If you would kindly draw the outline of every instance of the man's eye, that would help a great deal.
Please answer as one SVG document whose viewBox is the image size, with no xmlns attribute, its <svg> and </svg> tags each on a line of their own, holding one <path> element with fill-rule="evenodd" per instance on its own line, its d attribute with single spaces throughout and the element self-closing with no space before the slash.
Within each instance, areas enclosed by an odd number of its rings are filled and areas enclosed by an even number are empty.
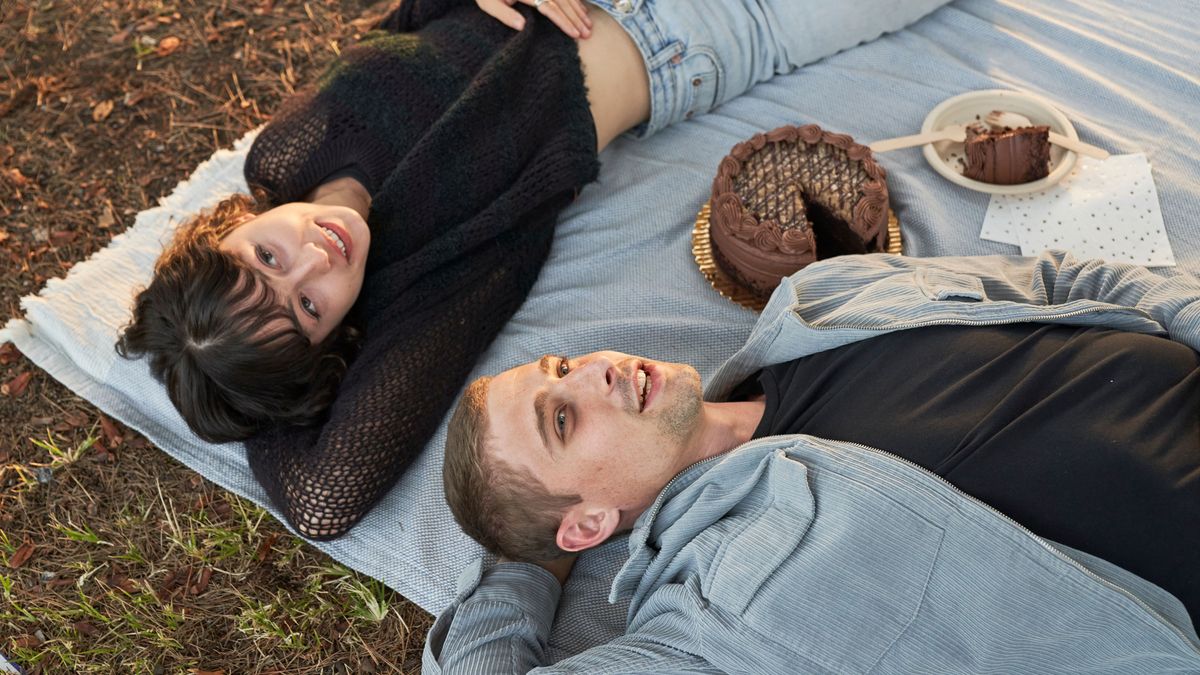
<svg viewBox="0 0 1200 675">
<path fill-rule="evenodd" d="M 564 409 L 559 409 L 556 414 L 555 419 L 556 428 L 560 439 L 565 438 L 565 432 L 567 417 Z"/>
<path fill-rule="evenodd" d="M 568 361 L 564 358 L 560 358 L 558 365 L 558 373 L 560 377 L 565 377 L 570 371 L 570 367 Z"/>
<path fill-rule="evenodd" d="M 261 246 L 256 245 L 255 249 L 257 258 L 264 264 L 270 267 L 276 267 L 276 257 L 272 252 Z"/>
<path fill-rule="evenodd" d="M 300 301 L 301 306 L 304 311 L 315 319 L 319 319 L 320 315 L 314 303 L 306 296 L 301 296 Z"/>
</svg>

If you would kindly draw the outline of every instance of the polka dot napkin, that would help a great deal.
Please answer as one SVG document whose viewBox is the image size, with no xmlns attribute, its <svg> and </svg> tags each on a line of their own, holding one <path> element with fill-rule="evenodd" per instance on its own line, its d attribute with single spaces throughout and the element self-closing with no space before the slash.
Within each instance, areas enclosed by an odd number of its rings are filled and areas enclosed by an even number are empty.
<svg viewBox="0 0 1200 675">
<path fill-rule="evenodd" d="M 1104 161 L 1081 157 L 1071 174 L 1054 186 L 1042 192 L 1023 195 L 992 195 L 980 235 L 982 238 L 1020 246 L 1023 255 L 1035 255 L 1044 249 L 1066 249 L 1083 258 L 1092 257 L 1151 266 L 1172 266 L 1176 264 L 1166 233 L 1150 166 L 1144 154 L 1112 155 Z"/>
</svg>

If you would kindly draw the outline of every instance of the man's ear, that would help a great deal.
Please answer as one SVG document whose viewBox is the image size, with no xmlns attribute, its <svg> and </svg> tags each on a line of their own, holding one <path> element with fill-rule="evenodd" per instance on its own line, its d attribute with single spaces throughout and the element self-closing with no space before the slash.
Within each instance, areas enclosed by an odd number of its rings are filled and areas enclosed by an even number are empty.
<svg viewBox="0 0 1200 675">
<path fill-rule="evenodd" d="M 574 553 L 597 546 L 607 540 L 617 529 L 620 519 L 619 509 L 578 504 L 569 508 L 564 515 L 557 533 L 556 543 L 563 550 Z"/>
</svg>

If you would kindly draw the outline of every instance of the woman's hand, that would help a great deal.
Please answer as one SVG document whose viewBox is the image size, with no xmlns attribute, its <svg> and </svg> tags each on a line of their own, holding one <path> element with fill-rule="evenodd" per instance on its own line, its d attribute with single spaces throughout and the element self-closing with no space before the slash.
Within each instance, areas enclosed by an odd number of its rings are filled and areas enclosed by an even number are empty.
<svg viewBox="0 0 1200 675">
<path fill-rule="evenodd" d="M 590 36 L 592 23 L 588 15 L 588 3 L 584 0 L 476 0 L 477 5 L 486 13 L 515 30 L 523 30 L 525 21 L 521 14 L 512 6 L 517 2 L 536 7 L 540 13 L 552 20 L 563 32 L 572 37 L 584 39 Z"/>
</svg>

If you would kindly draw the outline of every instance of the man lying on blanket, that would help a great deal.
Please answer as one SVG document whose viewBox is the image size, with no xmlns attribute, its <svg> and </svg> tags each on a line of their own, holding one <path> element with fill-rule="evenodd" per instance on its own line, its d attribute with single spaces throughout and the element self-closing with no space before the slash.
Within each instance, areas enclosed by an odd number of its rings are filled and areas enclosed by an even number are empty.
<svg viewBox="0 0 1200 675">
<path fill-rule="evenodd" d="M 630 597 L 627 633 L 551 667 L 571 672 L 687 672 L 1167 671 L 1200 669 L 1197 635 L 1187 615 L 1200 616 L 1200 375 L 1200 285 L 1191 277 L 1161 278 L 1143 269 L 1047 253 L 1036 259 L 851 256 L 819 263 L 783 281 L 744 347 L 717 372 L 703 401 L 695 369 L 612 352 L 546 358 L 470 384 L 451 422 L 446 448 L 445 493 L 455 516 L 469 534 L 507 561 L 490 568 L 438 619 L 425 649 L 428 672 L 523 672 L 545 664 L 544 647 L 573 555 L 628 531 L 630 557 L 613 582 L 611 598 Z"/>
</svg>

